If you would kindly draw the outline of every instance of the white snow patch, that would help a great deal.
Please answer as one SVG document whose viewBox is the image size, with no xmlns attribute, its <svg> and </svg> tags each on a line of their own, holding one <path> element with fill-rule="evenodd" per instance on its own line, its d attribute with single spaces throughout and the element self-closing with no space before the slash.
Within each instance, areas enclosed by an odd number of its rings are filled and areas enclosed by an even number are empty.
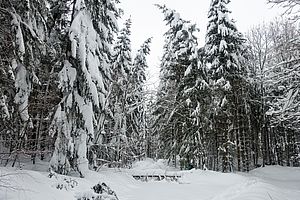
<svg viewBox="0 0 300 200">
<path fill-rule="evenodd" d="M 166 165 L 166 161 L 160 160 L 156 162 L 150 159 L 147 159 L 133 164 L 133 169 L 111 169 L 103 168 L 98 172 L 90 171 L 86 174 L 86 178 L 62 176 L 55 178 L 48 178 L 48 172 L 41 172 L 26 170 L 17 170 L 10 168 L 0 168 L 1 174 L 11 174 L 7 180 L 10 186 L 14 186 L 17 190 L 12 190 L 8 188 L 0 187 L 0 199 L 11 200 L 52 200 L 56 199 L 65 200 L 74 200 L 78 193 L 84 193 L 91 190 L 91 187 L 100 182 L 104 182 L 115 191 L 120 200 L 194 200 L 198 199 L 209 200 L 268 200 L 272 199 L 277 200 L 295 200 L 299 199 L 300 191 L 300 169 L 287 167 L 273 166 L 258 169 L 254 170 L 249 173 L 224 173 L 209 171 L 198 170 L 180 171 L 182 177 L 178 182 L 158 181 L 154 181 L 144 182 L 135 180 L 131 175 L 144 170 L 145 174 L 149 170 L 154 170 L 158 168 L 171 169 Z M 58 184 L 67 186 L 61 190 L 54 187 Z M 65 181 L 72 180 L 73 184 Z"/>
</svg>

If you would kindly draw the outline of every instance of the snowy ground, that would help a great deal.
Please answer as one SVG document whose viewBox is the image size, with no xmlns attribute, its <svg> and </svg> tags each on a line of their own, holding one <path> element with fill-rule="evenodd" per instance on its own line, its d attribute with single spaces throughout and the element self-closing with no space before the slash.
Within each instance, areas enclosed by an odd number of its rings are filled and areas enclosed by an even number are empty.
<svg viewBox="0 0 300 200">
<path fill-rule="evenodd" d="M 0 173 L 7 176 L 0 178 L 0 200 L 76 200 L 75 196 L 84 192 L 90 191 L 92 186 L 100 182 L 105 182 L 117 193 L 119 200 L 300 200 L 300 169 L 275 166 L 266 167 L 254 170 L 247 174 L 243 173 L 226 174 L 209 171 L 194 170 L 186 171 L 177 171 L 165 165 L 163 161 L 155 162 L 151 160 L 147 160 L 133 165 L 133 169 L 113 169 L 103 168 L 98 172 L 91 171 L 84 179 L 76 177 L 60 176 L 49 178 L 47 172 L 45 172 L 46 165 L 39 166 L 35 166 L 33 170 L 17 170 L 10 168 L 0 168 Z M 146 182 L 138 181 L 132 178 L 132 174 L 181 174 L 183 177 L 177 182 L 165 181 L 150 181 Z M 1 185 L 11 186 L 9 188 L 1 187 Z M 56 189 L 59 185 L 63 189 Z"/>
</svg>

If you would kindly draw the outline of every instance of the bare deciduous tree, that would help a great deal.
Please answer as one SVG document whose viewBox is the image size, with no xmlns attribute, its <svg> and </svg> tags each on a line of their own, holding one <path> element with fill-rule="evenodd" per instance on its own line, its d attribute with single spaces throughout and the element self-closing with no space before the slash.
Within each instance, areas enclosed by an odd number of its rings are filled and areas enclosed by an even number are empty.
<svg viewBox="0 0 300 200">
<path fill-rule="evenodd" d="M 292 17 L 294 20 L 298 20 L 300 16 L 299 17 L 300 9 L 300 0 L 268 0 L 268 3 L 275 4 L 273 5 L 278 5 L 282 6 L 285 10 L 284 14 L 290 15 L 294 16 Z"/>
</svg>

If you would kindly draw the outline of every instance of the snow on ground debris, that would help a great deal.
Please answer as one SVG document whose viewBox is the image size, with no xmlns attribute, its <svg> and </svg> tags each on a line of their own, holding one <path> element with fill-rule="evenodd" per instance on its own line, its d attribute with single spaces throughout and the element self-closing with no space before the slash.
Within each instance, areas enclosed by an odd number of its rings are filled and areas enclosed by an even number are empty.
<svg viewBox="0 0 300 200">
<path fill-rule="evenodd" d="M 28 170 L 16 170 L 12 168 L 0 168 L 0 174 L 11 174 L 4 179 L 0 180 L 0 185 L 4 183 L 9 184 L 10 188 L 0 187 L 0 199 L 7 200 L 75 200 L 78 194 L 90 191 L 93 186 L 100 182 L 104 182 L 115 191 L 120 200 L 300 200 L 300 168 L 294 168 L 275 166 L 271 166 L 254 170 L 249 173 L 224 173 L 209 171 L 197 170 L 181 171 L 167 166 L 164 160 L 155 161 L 148 159 L 143 161 L 134 163 L 131 169 L 115 169 L 103 168 L 98 172 L 90 171 L 84 179 L 76 177 L 64 176 L 48 177 L 49 173 L 45 172 Z M 180 173 L 182 176 L 178 182 L 163 180 L 165 181 L 151 181 L 145 182 L 136 180 L 131 176 L 143 172 L 146 174 L 157 173 Z"/>
</svg>

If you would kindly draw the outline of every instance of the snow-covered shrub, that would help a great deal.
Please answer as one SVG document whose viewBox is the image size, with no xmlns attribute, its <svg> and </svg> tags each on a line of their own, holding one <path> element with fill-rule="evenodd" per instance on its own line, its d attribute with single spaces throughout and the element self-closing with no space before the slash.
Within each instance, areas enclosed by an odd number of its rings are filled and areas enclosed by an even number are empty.
<svg viewBox="0 0 300 200">
<path fill-rule="evenodd" d="M 69 178 L 64 178 L 62 179 L 55 184 L 55 186 L 56 188 L 61 190 L 63 189 L 68 190 L 74 188 L 78 185 L 78 182 L 76 180 Z"/>
<path fill-rule="evenodd" d="M 62 176 L 52 172 L 51 171 L 48 177 L 50 178 L 54 177 L 56 179 L 56 183 L 52 186 L 58 189 L 63 190 L 63 189 L 67 191 L 76 187 L 77 185 L 78 187 L 78 182 L 74 179 L 73 179 L 70 177 Z"/>
<path fill-rule="evenodd" d="M 97 184 L 91 188 L 93 190 L 85 192 L 77 193 L 77 195 L 75 196 L 77 200 L 118 200 L 116 193 L 112 190 L 104 183 L 99 183 Z"/>
</svg>

